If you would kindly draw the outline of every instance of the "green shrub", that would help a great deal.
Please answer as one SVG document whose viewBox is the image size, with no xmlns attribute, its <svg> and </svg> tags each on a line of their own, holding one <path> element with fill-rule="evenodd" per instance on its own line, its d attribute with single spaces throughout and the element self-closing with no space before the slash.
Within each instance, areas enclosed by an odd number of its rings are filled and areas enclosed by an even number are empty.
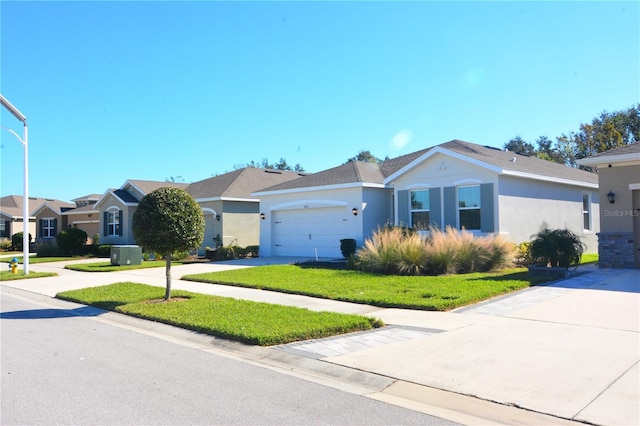
<svg viewBox="0 0 640 426">
<path fill-rule="evenodd" d="M 523 242 L 518 244 L 515 251 L 515 263 L 520 266 L 527 266 L 533 262 L 531 254 L 531 242 Z"/>
<path fill-rule="evenodd" d="M 547 266 L 556 267 L 566 267 L 579 264 L 585 245 L 580 241 L 580 237 L 568 229 L 550 229 L 543 227 L 539 233 L 535 235 L 531 243 L 531 256 L 534 263 Z"/>
<path fill-rule="evenodd" d="M 95 254 L 97 257 L 104 258 L 110 258 L 111 245 L 98 245 L 97 250 Z"/>
<path fill-rule="evenodd" d="M 37 257 L 53 257 L 60 256 L 62 253 L 54 240 L 50 241 L 44 241 L 36 243 L 34 250 L 37 253 Z"/>
<path fill-rule="evenodd" d="M 23 232 L 19 232 L 15 234 L 14 234 L 11 239 L 12 249 L 16 251 L 23 251 Z M 30 245 L 33 240 L 31 234 L 28 234 L 28 241 Z"/>
<path fill-rule="evenodd" d="M 75 228 L 70 228 L 60 231 L 56 237 L 56 242 L 61 251 L 65 254 L 78 254 L 81 250 L 87 241 L 87 233 L 81 229 Z"/>
<path fill-rule="evenodd" d="M 341 239 L 340 242 L 340 248 L 342 255 L 345 259 L 348 259 L 355 254 L 357 247 L 356 240 L 354 239 L 349 238 L 347 239 Z"/>
<path fill-rule="evenodd" d="M 0 251 L 7 251 L 11 248 L 12 244 L 10 239 L 6 238 L 0 238 Z"/>
<path fill-rule="evenodd" d="M 418 234 L 410 234 L 403 237 L 402 243 L 398 246 L 399 258 L 397 269 L 398 273 L 402 275 L 421 275 L 427 270 L 429 258 L 425 240 Z"/>
<path fill-rule="evenodd" d="M 251 245 L 246 247 L 246 256 L 249 256 L 253 258 L 258 257 L 259 257 L 259 245 Z"/>
</svg>

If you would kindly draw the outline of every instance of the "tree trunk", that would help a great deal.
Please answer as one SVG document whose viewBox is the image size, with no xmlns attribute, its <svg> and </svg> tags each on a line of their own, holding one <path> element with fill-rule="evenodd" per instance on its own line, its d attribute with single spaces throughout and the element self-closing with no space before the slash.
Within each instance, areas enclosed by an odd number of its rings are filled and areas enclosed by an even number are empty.
<svg viewBox="0 0 640 426">
<path fill-rule="evenodd" d="M 171 264 L 171 253 L 167 253 L 166 255 L 165 253 L 166 267 L 166 290 L 164 300 L 166 300 L 170 299 L 171 295 L 171 270 L 170 272 Z"/>
</svg>

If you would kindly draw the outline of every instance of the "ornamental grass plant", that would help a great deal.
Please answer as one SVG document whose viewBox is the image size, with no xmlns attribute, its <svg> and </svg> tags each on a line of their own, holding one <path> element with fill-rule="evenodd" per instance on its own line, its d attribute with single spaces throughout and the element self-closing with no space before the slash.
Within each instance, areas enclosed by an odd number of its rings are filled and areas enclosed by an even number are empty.
<svg viewBox="0 0 640 426">
<path fill-rule="evenodd" d="M 449 227 L 444 230 L 430 227 L 428 236 L 424 237 L 418 233 L 400 227 L 385 227 L 378 229 L 356 254 L 354 265 L 362 271 L 387 274 L 412 275 L 436 275 L 460 273 L 485 272 L 510 266 L 514 245 L 495 234 L 477 236 L 470 232 Z"/>
</svg>

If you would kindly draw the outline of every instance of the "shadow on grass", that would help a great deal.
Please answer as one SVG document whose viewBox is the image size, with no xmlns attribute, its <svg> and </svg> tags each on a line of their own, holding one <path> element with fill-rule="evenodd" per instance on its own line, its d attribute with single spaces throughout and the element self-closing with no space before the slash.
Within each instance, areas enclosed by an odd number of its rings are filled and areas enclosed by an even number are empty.
<svg viewBox="0 0 640 426">
<path fill-rule="evenodd" d="M 16 320 L 33 319 L 48 319 L 61 318 L 76 317 L 80 316 L 85 317 L 93 317 L 98 316 L 104 313 L 105 310 L 89 306 L 84 306 L 73 309 L 39 309 L 4 312 L 0 313 L 0 319 L 12 319 Z"/>
</svg>

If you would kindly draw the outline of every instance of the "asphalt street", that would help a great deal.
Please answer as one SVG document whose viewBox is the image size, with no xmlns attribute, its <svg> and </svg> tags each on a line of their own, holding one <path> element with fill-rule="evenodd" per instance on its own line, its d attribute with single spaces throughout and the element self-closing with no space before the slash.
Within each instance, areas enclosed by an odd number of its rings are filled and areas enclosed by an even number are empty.
<svg viewBox="0 0 640 426">
<path fill-rule="evenodd" d="M 296 424 L 333 424 L 348 425 L 395 424 L 448 425 L 453 423 L 431 416 L 325 386 L 198 348 L 144 334 L 110 323 L 109 315 L 100 310 L 51 299 L 20 290 L 1 287 L 1 396 L 0 424 L 5 425 L 34 425 L 55 424 L 78 425 L 139 424 Z"/>
</svg>

